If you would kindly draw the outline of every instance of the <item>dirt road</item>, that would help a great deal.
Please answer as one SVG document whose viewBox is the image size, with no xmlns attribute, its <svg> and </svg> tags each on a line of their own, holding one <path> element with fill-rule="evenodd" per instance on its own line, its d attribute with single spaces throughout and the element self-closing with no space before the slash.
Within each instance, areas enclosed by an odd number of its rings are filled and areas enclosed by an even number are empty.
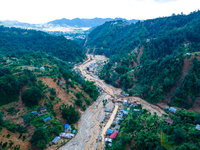
<svg viewBox="0 0 200 150">
<path fill-rule="evenodd" d="M 103 128 L 101 130 L 100 124 L 103 120 L 105 116 L 105 113 L 103 107 L 102 100 L 104 99 L 108 99 L 108 103 L 123 102 L 123 98 L 120 98 L 118 95 L 121 93 L 122 89 L 113 87 L 113 86 L 107 84 L 102 80 L 101 80 L 95 75 L 91 73 L 87 72 L 86 68 L 92 63 L 94 63 L 98 61 L 99 60 L 104 60 L 108 59 L 104 56 L 98 55 L 96 55 L 94 59 L 92 55 L 88 55 L 87 54 L 88 58 L 93 58 L 93 60 L 88 59 L 88 60 L 83 63 L 83 64 L 78 66 L 77 68 L 79 68 L 82 73 L 83 76 L 86 76 L 87 80 L 94 81 L 96 85 L 100 85 L 103 88 L 104 92 L 97 100 L 96 102 L 92 104 L 89 108 L 88 107 L 84 113 L 83 111 L 81 118 L 78 123 L 78 132 L 76 136 L 71 140 L 59 149 L 60 150 L 96 150 L 99 145 L 98 149 L 103 149 L 104 145 L 104 134 L 105 136 L 107 130 L 111 125 L 117 112 L 119 106 L 115 104 L 115 108 L 112 113 L 109 120 Z M 140 104 L 142 104 L 142 107 L 146 109 L 153 114 L 155 112 L 160 116 L 165 113 L 163 110 L 156 106 L 152 104 L 150 104 L 144 100 L 140 98 L 136 97 L 125 97 L 131 101 L 135 101 Z M 102 136 L 102 143 L 97 143 L 97 140 L 100 135 Z"/>
</svg>

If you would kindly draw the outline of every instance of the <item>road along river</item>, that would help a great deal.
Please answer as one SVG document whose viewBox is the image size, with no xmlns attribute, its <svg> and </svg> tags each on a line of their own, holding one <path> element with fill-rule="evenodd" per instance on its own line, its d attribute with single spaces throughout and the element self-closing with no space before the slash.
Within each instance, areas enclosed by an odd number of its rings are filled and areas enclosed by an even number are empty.
<svg viewBox="0 0 200 150">
<path fill-rule="evenodd" d="M 82 64 L 77 67 L 88 80 L 94 81 L 96 85 L 100 85 L 103 89 L 104 91 L 98 98 L 95 103 L 94 103 L 89 107 L 88 107 L 84 113 L 82 113 L 81 117 L 78 123 L 78 132 L 75 137 L 63 146 L 58 149 L 61 150 L 96 150 L 96 149 L 100 150 L 104 148 L 104 136 L 108 128 L 109 128 L 113 121 L 118 109 L 118 105 L 115 105 L 115 107 L 113 111 L 110 116 L 110 118 L 106 124 L 102 126 L 101 123 L 105 117 L 104 107 L 103 106 L 102 102 L 103 98 L 108 100 L 106 107 L 109 108 L 113 107 L 115 103 L 119 102 L 123 102 L 123 98 L 119 98 L 121 97 L 117 96 L 121 93 L 122 89 L 113 87 L 113 86 L 107 84 L 102 80 L 101 80 L 95 75 L 91 73 L 87 73 L 86 68 L 92 63 L 94 63 L 100 60 L 104 60 L 108 59 L 104 56 L 100 55 L 95 55 L 95 57 L 91 56 L 93 55 L 88 55 L 89 58 L 94 58 L 91 60 L 89 59 Z M 139 104 L 142 104 L 142 107 L 146 109 L 153 114 L 155 112 L 160 116 L 165 113 L 163 110 L 158 107 L 154 105 L 149 103 L 142 99 L 137 97 L 125 97 L 131 101 L 135 101 Z M 102 138 L 102 142 L 98 142 L 98 138 L 101 134 Z"/>
</svg>

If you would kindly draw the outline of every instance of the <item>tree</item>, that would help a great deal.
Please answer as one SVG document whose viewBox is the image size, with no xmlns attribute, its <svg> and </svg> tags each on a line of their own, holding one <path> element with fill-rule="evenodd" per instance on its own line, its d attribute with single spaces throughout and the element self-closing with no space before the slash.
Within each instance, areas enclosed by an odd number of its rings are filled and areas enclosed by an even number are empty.
<svg viewBox="0 0 200 150">
<path fill-rule="evenodd" d="M 40 89 L 35 86 L 32 87 L 27 89 L 22 93 L 22 100 L 25 104 L 25 105 L 30 107 L 36 105 L 37 105 L 40 100 L 42 96 L 42 93 Z"/>
<path fill-rule="evenodd" d="M 81 107 L 82 106 L 82 102 L 84 102 L 80 99 L 77 99 L 75 102 L 75 104 Z"/>
<path fill-rule="evenodd" d="M 185 143 L 182 145 L 177 147 L 176 150 L 198 150 L 198 148 L 194 145 L 189 143 Z"/>
<path fill-rule="evenodd" d="M 26 114 L 28 115 L 24 115 L 23 120 L 25 125 L 29 126 L 31 122 L 31 119 L 30 114 Z"/>
<path fill-rule="evenodd" d="M 102 101 L 103 103 L 104 108 L 107 102 L 107 99 L 106 99 Z"/>
<path fill-rule="evenodd" d="M 1 112 L 0 114 L 0 125 L 3 125 L 4 123 L 4 118 L 3 120 L 4 116 Z"/>
<path fill-rule="evenodd" d="M 79 112 L 74 110 L 72 107 L 68 108 L 66 108 L 66 107 L 62 109 L 62 116 L 65 120 L 66 118 L 67 123 L 72 124 L 77 122 L 80 117 L 80 116 Z"/>
<path fill-rule="evenodd" d="M 179 143 L 183 142 L 186 138 L 186 134 L 185 134 L 183 129 L 181 128 L 177 128 L 179 129 L 175 129 L 172 135 L 173 140 L 177 143 Z"/>
<path fill-rule="evenodd" d="M 31 141 L 33 145 L 38 147 L 42 149 L 44 149 L 45 148 L 47 143 L 48 143 L 49 140 L 48 135 L 46 131 L 43 127 L 39 127 L 38 129 L 35 129 L 35 131 L 31 139 Z"/>
<path fill-rule="evenodd" d="M 158 136 L 151 132 L 140 132 L 137 139 L 138 145 L 139 146 L 141 150 L 147 150 L 145 149 L 152 150 L 156 149 L 157 146 L 160 145 L 159 142 L 160 144 Z"/>
</svg>

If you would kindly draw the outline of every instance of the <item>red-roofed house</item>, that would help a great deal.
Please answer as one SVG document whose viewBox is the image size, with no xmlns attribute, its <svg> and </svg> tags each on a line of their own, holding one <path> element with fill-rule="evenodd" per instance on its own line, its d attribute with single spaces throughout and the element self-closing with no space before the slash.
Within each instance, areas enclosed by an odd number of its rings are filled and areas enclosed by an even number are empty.
<svg viewBox="0 0 200 150">
<path fill-rule="evenodd" d="M 117 133 L 119 132 L 115 131 L 110 135 L 110 138 L 114 139 L 117 135 Z"/>
<path fill-rule="evenodd" d="M 170 123 L 168 124 L 173 124 L 173 122 L 170 117 L 167 117 L 165 120 L 165 122 Z"/>
</svg>

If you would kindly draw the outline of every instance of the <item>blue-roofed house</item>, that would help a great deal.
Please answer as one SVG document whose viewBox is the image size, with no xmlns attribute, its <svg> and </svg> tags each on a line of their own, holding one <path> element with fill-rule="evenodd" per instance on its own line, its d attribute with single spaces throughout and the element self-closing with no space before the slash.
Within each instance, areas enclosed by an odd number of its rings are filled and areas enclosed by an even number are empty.
<svg viewBox="0 0 200 150">
<path fill-rule="evenodd" d="M 53 144 L 57 144 L 60 139 L 59 135 L 58 137 L 57 135 L 52 141 Z"/>
<path fill-rule="evenodd" d="M 37 114 L 37 111 L 32 111 L 31 114 L 33 115 Z"/>
<path fill-rule="evenodd" d="M 50 117 L 48 117 L 44 119 L 44 122 L 52 118 Z"/>
<path fill-rule="evenodd" d="M 64 126 L 65 132 L 68 132 L 70 126 L 68 125 L 70 124 L 65 124 Z"/>
<path fill-rule="evenodd" d="M 109 135 L 111 135 L 114 131 L 112 129 L 108 129 L 106 134 Z"/>
<path fill-rule="evenodd" d="M 41 68 L 40 66 L 40 71 L 42 71 L 46 69 L 42 66 Z"/>
<path fill-rule="evenodd" d="M 178 110 L 173 107 L 170 107 L 169 110 L 171 113 L 175 114 L 177 111 Z"/>
</svg>

